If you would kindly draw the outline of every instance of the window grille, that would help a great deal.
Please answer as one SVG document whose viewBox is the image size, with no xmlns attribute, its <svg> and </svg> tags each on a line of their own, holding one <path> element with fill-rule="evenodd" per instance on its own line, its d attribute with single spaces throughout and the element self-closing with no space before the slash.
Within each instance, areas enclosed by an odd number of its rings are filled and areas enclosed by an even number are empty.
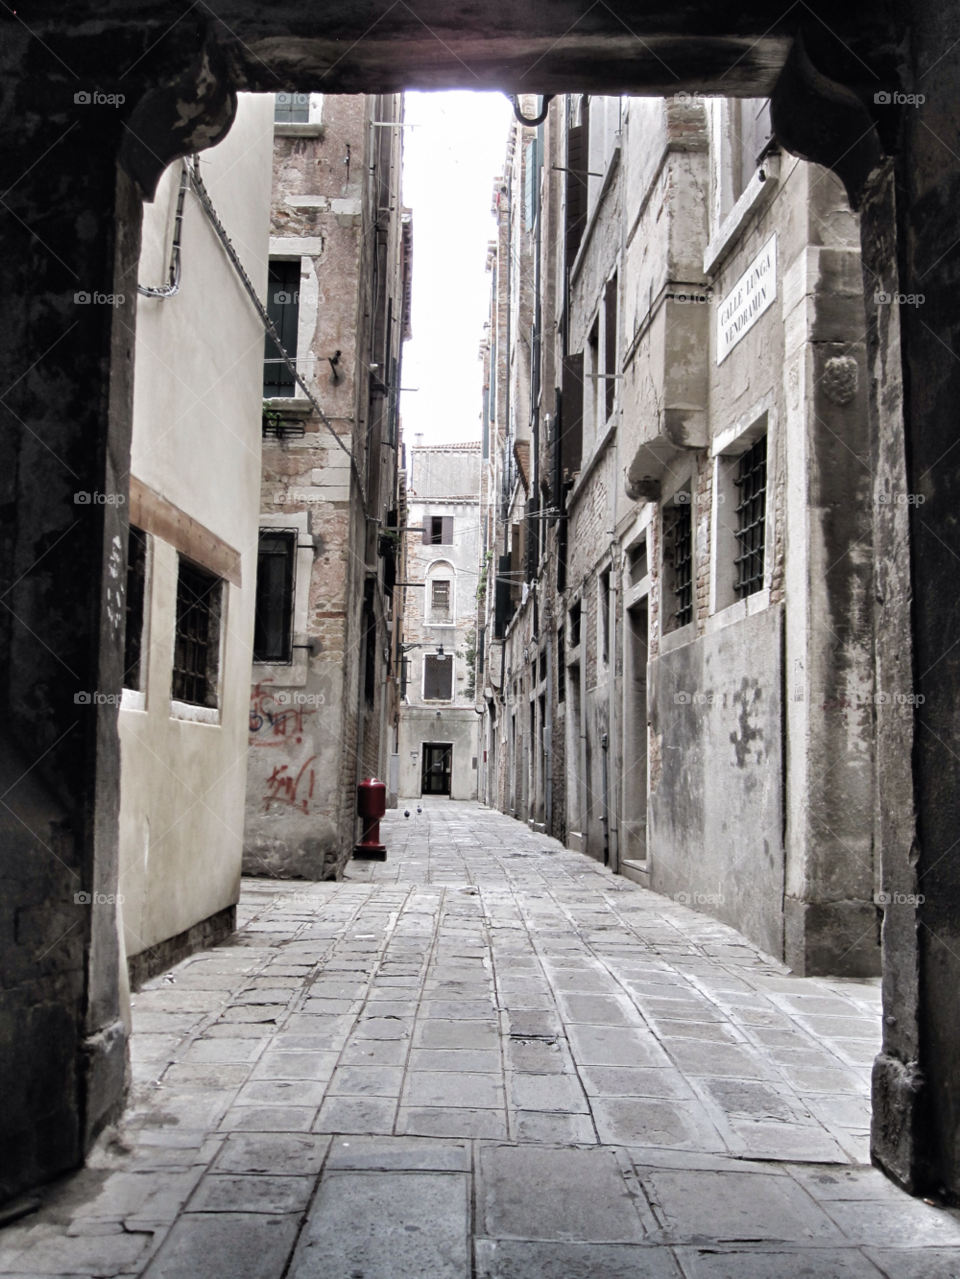
<svg viewBox="0 0 960 1279">
<path fill-rule="evenodd" d="M 292 660 L 292 623 L 295 583 L 295 563 L 298 534 L 296 529 L 281 530 L 261 529 L 259 539 L 255 604 L 254 661 L 259 663 L 290 664 Z"/>
<path fill-rule="evenodd" d="M 142 689 L 141 655 L 145 613 L 145 594 L 147 535 L 131 524 L 128 536 L 128 556 L 126 586 L 124 668 L 123 687 L 138 691 Z"/>
<path fill-rule="evenodd" d="M 432 583 L 432 607 L 435 613 L 449 614 L 450 606 L 450 580 L 434 579 Z"/>
<path fill-rule="evenodd" d="M 440 656 L 435 654 L 427 654 L 424 659 L 424 700 L 434 700 L 449 701 L 452 697 L 453 660 L 451 655 Z"/>
<path fill-rule="evenodd" d="M 692 572 L 693 567 L 692 508 L 689 493 L 677 495 L 685 499 L 668 508 L 669 524 L 665 532 L 665 540 L 672 549 L 673 566 L 671 590 L 676 600 L 674 625 L 677 629 L 692 621 L 693 607 Z"/>
<path fill-rule="evenodd" d="M 735 533 L 739 553 L 735 560 L 737 572 L 735 591 L 738 598 L 743 598 L 762 589 L 764 573 L 766 486 L 767 474 L 767 438 L 765 434 L 741 456 L 735 483 L 738 489 L 737 522 Z"/>
<path fill-rule="evenodd" d="M 172 695 L 175 700 L 201 706 L 216 707 L 218 673 L 219 619 L 222 584 L 220 579 L 201 570 L 181 559 L 179 565 Z"/>
<path fill-rule="evenodd" d="M 285 92 L 276 92 L 275 97 L 275 123 L 309 123 L 309 109 L 310 95 L 305 93 Z"/>
</svg>

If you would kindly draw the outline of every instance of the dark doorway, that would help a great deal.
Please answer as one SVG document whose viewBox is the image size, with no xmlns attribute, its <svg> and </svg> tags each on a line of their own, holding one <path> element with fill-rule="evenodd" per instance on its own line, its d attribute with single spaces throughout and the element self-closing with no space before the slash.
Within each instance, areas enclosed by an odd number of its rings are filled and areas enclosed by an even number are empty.
<svg viewBox="0 0 960 1279">
<path fill-rule="evenodd" d="M 452 743 L 424 743 L 422 753 L 421 794 L 451 796 Z"/>
</svg>

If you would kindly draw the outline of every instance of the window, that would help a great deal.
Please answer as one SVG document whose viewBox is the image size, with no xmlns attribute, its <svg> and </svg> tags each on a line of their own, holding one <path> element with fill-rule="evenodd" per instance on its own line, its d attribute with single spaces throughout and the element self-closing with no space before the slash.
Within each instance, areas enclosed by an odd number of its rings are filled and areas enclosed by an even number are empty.
<svg viewBox="0 0 960 1279">
<path fill-rule="evenodd" d="M 450 607 L 450 581 L 446 579 L 433 579 L 431 586 L 431 597 L 432 609 L 435 614 L 449 615 Z"/>
<path fill-rule="evenodd" d="M 309 113 L 310 95 L 305 93 L 279 92 L 275 94 L 275 123 L 307 123 L 309 119 Z"/>
<path fill-rule="evenodd" d="M 293 260 L 271 260 L 269 266 L 267 308 L 268 315 L 276 330 L 281 344 L 292 361 L 296 362 L 298 342 L 300 272 L 300 259 Z M 263 398 L 295 395 L 296 384 L 292 373 L 286 365 L 273 339 L 267 334 L 265 342 Z"/>
<path fill-rule="evenodd" d="M 296 530 L 260 529 L 255 603 L 254 662 L 289 665 L 292 661 L 292 617 L 293 613 L 296 553 L 298 535 Z"/>
<path fill-rule="evenodd" d="M 580 645 L 581 622 L 581 604 L 579 601 L 572 605 L 569 611 L 570 635 L 570 644 L 571 648 L 576 648 Z"/>
<path fill-rule="evenodd" d="M 762 589 L 764 573 L 767 438 L 764 434 L 740 458 L 735 484 L 738 492 L 736 539 L 739 552 L 735 560 L 737 576 L 734 586 L 737 598 L 743 598 Z"/>
<path fill-rule="evenodd" d="M 128 550 L 125 605 L 125 627 L 123 687 L 137 692 L 143 688 L 141 665 L 143 634 L 145 618 L 145 599 L 147 544 L 147 535 L 131 524 L 128 533 Z"/>
<path fill-rule="evenodd" d="M 539 171 L 537 138 L 533 138 L 526 144 L 524 158 L 524 228 L 528 231 L 532 230 L 536 221 L 539 190 Z"/>
<path fill-rule="evenodd" d="M 557 696 L 557 702 L 565 702 L 566 685 L 564 629 L 561 625 L 557 632 L 557 677 L 558 681 Z"/>
<path fill-rule="evenodd" d="M 180 558 L 178 575 L 172 696 L 175 700 L 199 706 L 216 707 L 219 675 L 219 647 L 222 580 Z"/>
<path fill-rule="evenodd" d="M 667 623 L 665 630 L 670 631 L 686 625 L 693 620 L 693 580 L 692 502 L 690 492 L 681 490 L 664 509 L 664 537 L 665 595 L 672 595 L 672 601 L 664 600 Z"/>
<path fill-rule="evenodd" d="M 451 701 L 452 697 L 453 669 L 453 659 L 451 655 L 427 654 L 424 659 L 424 691 L 423 695 L 425 700 Z"/>
<path fill-rule="evenodd" d="M 604 297 L 604 395 L 605 421 L 609 419 L 614 410 L 616 395 L 617 349 L 617 278 L 615 274 L 606 286 Z"/>
<path fill-rule="evenodd" d="M 429 545 L 451 545 L 453 541 L 453 516 L 433 516 L 425 515 L 423 521 L 423 543 Z"/>
<path fill-rule="evenodd" d="M 631 586 L 636 586 L 648 573 L 647 560 L 647 546 L 645 540 L 640 542 L 628 551 L 628 566 L 629 582 Z"/>
<path fill-rule="evenodd" d="M 601 659 L 604 665 L 609 665 L 610 647 L 609 641 L 610 631 L 610 608 L 611 598 L 610 575 L 609 569 L 601 574 L 599 580 L 598 610 L 599 640 Z"/>
</svg>

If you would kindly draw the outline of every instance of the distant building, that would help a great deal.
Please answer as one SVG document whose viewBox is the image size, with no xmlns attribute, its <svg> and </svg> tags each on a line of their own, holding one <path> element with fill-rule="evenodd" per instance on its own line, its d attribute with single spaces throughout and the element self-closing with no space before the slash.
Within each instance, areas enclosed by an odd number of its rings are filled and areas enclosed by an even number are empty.
<svg viewBox="0 0 960 1279">
<path fill-rule="evenodd" d="M 397 660 L 393 605 L 398 546 L 399 394 L 402 345 L 410 330 L 411 216 L 401 205 L 402 96 L 277 95 L 268 308 L 284 347 L 324 413 L 324 422 L 269 338 L 263 368 L 263 461 L 256 619 L 252 673 L 244 873 L 321 879 L 339 875 L 356 836 L 356 786 L 363 776 L 386 776 L 397 747 Z"/>
<path fill-rule="evenodd" d="M 438 795 L 464 800 L 477 797 L 479 722 L 474 708 L 477 629 L 478 567 L 481 543 L 480 518 L 481 445 L 473 443 L 432 446 L 415 445 L 410 451 L 404 585 L 400 586 L 404 643 L 399 745 L 399 797 Z"/>
</svg>

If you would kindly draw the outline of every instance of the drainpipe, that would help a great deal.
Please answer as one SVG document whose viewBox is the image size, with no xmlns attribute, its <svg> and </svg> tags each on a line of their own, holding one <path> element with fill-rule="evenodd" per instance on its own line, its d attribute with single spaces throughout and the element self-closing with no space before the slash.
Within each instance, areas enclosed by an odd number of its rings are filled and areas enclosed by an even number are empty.
<svg viewBox="0 0 960 1279">
<path fill-rule="evenodd" d="M 547 647 L 547 694 L 545 699 L 546 713 L 542 730 L 544 735 L 545 775 L 545 824 L 547 833 L 553 836 L 553 743 L 552 739 L 553 725 L 552 715 L 553 663 L 552 631 L 555 625 L 552 617 L 548 611 L 544 623 Z M 545 536 L 545 524 L 543 530 Z"/>
<path fill-rule="evenodd" d="M 603 829 L 604 866 L 609 865 L 610 853 L 609 824 L 608 797 L 608 733 L 602 733 L 600 739 L 600 743 L 602 755 L 602 810 L 601 821 Z"/>
</svg>

